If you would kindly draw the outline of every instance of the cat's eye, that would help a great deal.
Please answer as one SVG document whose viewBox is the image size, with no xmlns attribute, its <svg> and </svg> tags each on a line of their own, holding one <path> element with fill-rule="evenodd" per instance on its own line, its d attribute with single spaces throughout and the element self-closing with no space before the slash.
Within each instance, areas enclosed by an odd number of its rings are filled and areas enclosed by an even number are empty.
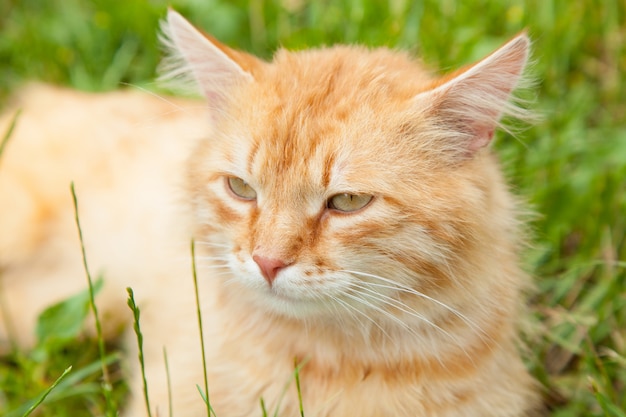
<svg viewBox="0 0 626 417">
<path fill-rule="evenodd" d="M 255 200 L 257 195 L 255 190 L 246 182 L 242 179 L 237 177 L 227 177 L 227 183 L 228 187 L 233 194 L 242 199 L 249 200 Z"/>
<path fill-rule="evenodd" d="M 330 198 L 327 203 L 327 207 L 331 209 L 337 210 L 341 212 L 353 212 L 359 210 L 363 208 L 369 204 L 373 198 L 371 195 L 363 194 L 357 194 L 341 193 L 343 194 L 338 194 Z"/>
</svg>

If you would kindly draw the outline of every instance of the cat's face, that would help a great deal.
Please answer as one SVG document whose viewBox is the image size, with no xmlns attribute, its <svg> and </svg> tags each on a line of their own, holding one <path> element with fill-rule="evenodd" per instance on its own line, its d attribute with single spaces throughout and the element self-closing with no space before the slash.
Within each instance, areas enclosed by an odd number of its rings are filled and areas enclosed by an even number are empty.
<svg viewBox="0 0 626 417">
<path fill-rule="evenodd" d="M 382 301 L 382 294 L 390 293 L 388 277 L 413 285 L 417 280 L 412 252 L 402 250 L 419 245 L 426 252 L 436 251 L 426 223 L 414 221 L 422 205 L 416 188 L 428 188 L 430 172 L 420 174 L 430 163 L 421 164 L 418 158 L 407 158 L 407 153 L 415 154 L 418 147 L 411 145 L 400 115 L 411 106 L 405 97 L 399 100 L 389 95 L 368 96 L 368 92 L 351 88 L 352 74 L 329 67 L 290 78 L 278 75 L 245 87 L 245 96 L 253 96 L 256 100 L 235 100 L 228 112 L 229 118 L 218 120 L 217 135 L 205 142 L 196 159 L 194 180 L 203 179 L 197 197 L 209 213 L 205 221 L 213 223 L 211 233 L 202 239 L 226 246 L 213 249 L 222 255 L 232 272 L 232 278 L 257 291 L 268 306 L 289 314 L 331 313 L 338 308 L 362 309 L 364 305 Z M 388 111 L 375 111 L 384 103 Z"/>
<path fill-rule="evenodd" d="M 494 58 L 509 66 L 494 86 L 484 85 L 493 74 L 469 70 L 451 80 L 435 81 L 405 55 L 384 50 L 370 51 L 360 48 L 342 47 L 297 53 L 279 52 L 270 65 L 201 37 L 179 22 L 174 22 L 172 38 L 185 40 L 182 53 L 210 101 L 215 129 L 192 156 L 189 179 L 198 217 L 198 242 L 206 245 L 214 258 L 214 276 L 246 287 L 257 302 L 268 310 L 295 317 L 343 315 L 390 317 L 419 314 L 439 305 L 430 297 L 445 298 L 446 288 L 456 283 L 458 269 L 468 268 L 480 228 L 485 229 L 493 198 L 491 188 L 500 186 L 491 162 L 479 149 L 489 142 L 505 101 L 524 64 L 527 42 L 522 39 Z M 482 90 L 468 98 L 463 90 L 472 88 L 479 83 Z M 493 71 L 488 60 L 480 64 Z M 191 38 L 199 44 L 188 49 Z M 203 47 L 206 58 L 197 58 Z"/>
</svg>

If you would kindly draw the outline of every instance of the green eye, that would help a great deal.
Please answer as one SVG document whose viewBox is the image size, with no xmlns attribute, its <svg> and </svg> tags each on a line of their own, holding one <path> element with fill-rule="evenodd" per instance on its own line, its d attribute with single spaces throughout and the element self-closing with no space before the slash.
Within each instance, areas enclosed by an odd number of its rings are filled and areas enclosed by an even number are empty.
<svg viewBox="0 0 626 417">
<path fill-rule="evenodd" d="M 332 197 L 328 200 L 327 207 L 331 209 L 337 210 L 343 212 L 353 212 L 363 208 L 369 204 L 373 197 L 370 195 L 362 194 L 352 194 L 344 193 L 342 194 L 338 194 Z"/>
<path fill-rule="evenodd" d="M 234 177 L 227 177 L 227 184 L 230 191 L 236 195 L 236 196 L 245 200 L 252 200 L 256 199 L 256 192 L 250 185 L 240 178 Z"/>
</svg>

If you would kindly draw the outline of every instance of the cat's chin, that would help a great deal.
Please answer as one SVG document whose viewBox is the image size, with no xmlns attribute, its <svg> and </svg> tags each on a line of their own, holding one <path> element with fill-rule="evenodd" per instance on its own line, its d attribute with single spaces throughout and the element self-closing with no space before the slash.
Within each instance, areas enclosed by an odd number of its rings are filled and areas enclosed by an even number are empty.
<svg viewBox="0 0 626 417">
<path fill-rule="evenodd" d="M 328 304 L 321 299 L 308 297 L 298 293 L 293 293 L 277 287 L 271 287 L 267 285 L 249 285 L 249 283 L 239 282 L 239 286 L 231 284 L 224 287 L 224 290 L 229 292 L 238 299 L 237 305 L 242 308 L 249 309 L 260 310 L 271 316 L 279 316 L 292 319 L 310 319 L 326 317 L 330 315 Z"/>
<path fill-rule="evenodd" d="M 289 318 L 298 319 L 317 318 L 328 314 L 326 306 L 319 300 L 312 299 L 290 294 L 271 288 L 266 288 L 261 294 L 257 294 L 257 301 L 264 310 L 271 314 L 275 314 Z"/>
</svg>

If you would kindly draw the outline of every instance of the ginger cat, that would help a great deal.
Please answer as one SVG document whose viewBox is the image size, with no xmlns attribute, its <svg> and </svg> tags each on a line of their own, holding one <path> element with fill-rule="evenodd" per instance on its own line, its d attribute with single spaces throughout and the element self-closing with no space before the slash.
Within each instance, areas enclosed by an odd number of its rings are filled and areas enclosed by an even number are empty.
<svg viewBox="0 0 626 417">
<path fill-rule="evenodd" d="M 15 106 L 24 110 L 0 164 L 0 248 L 1 286 L 10 317 L 0 317 L 0 339 L 6 340 L 6 319 L 16 323 L 18 343 L 29 345 L 37 314 L 46 306 L 86 287 L 69 185 L 75 181 L 88 262 L 93 275 L 103 274 L 106 283 L 97 300 L 104 324 L 112 329 L 133 319 L 126 305 L 126 286 L 132 287 L 140 307 L 150 400 L 161 416 L 167 412 L 167 388 L 162 348 L 167 347 L 172 381 L 174 415 L 198 417 L 207 413 L 196 387 L 203 379 L 189 246 L 192 235 L 196 241 L 211 404 L 218 417 L 261 416 L 260 398 L 281 416 L 300 415 L 293 379 L 294 358 L 303 364 L 300 375 L 305 416 L 515 417 L 536 415 L 536 386 L 519 357 L 516 335 L 528 279 L 519 266 L 520 239 L 518 208 L 488 147 L 503 115 L 524 118 L 526 113 L 508 99 L 522 78 L 529 50 L 529 39 L 522 33 L 480 62 L 439 79 L 402 52 L 346 46 L 291 52 L 279 49 L 271 64 L 227 47 L 197 30 L 173 10 L 164 24 L 164 42 L 172 53 L 165 65 L 166 77 L 193 80 L 209 104 L 128 91 L 94 95 L 35 85 L 21 93 Z M 122 414 L 130 417 L 146 416 L 131 326 L 127 326 L 132 395 Z M 13 109 L 0 119 L 0 132 L 6 131 Z"/>
</svg>

